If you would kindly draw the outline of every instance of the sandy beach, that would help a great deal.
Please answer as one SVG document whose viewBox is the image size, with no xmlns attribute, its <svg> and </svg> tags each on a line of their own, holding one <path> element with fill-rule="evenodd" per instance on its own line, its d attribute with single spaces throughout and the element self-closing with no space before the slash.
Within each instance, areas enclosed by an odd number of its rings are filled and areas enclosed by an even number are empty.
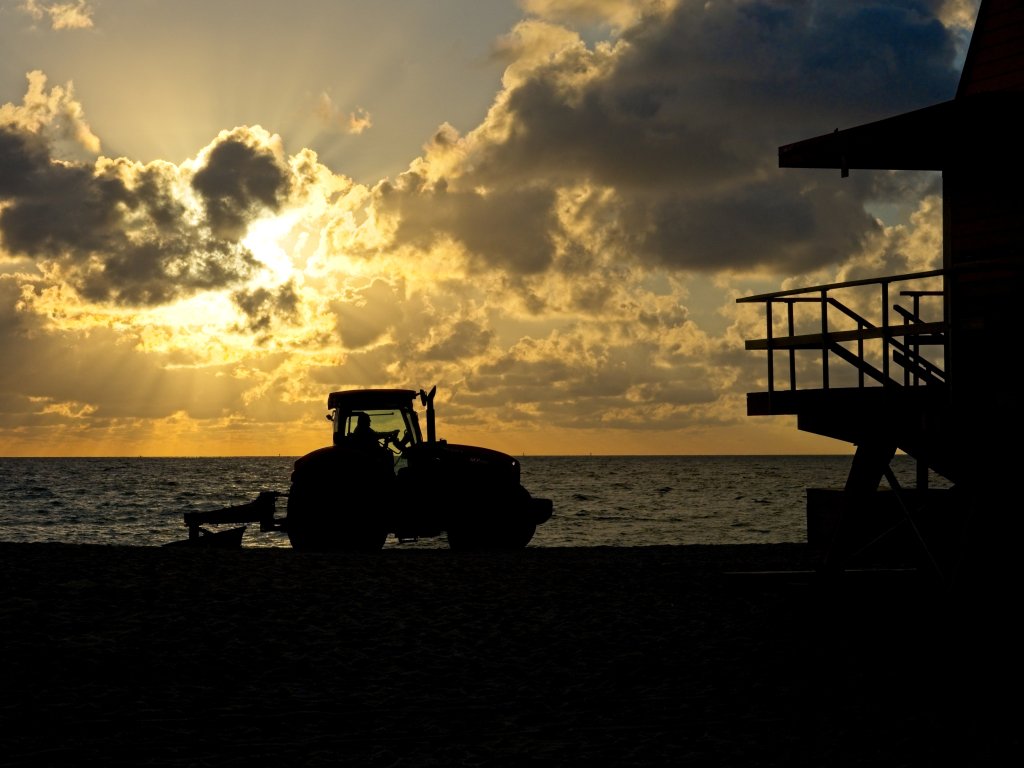
<svg viewBox="0 0 1024 768">
<path fill-rule="evenodd" d="M 455 554 L 445 550 L 390 551 L 358 557 L 302 554 L 287 550 L 205 550 L 0 543 L 0 635 L 3 641 L 3 766 L 83 765 L 222 766 L 242 765 L 489 766 L 524 765 L 859 766 L 992 765 L 1005 750 L 1020 751 L 1016 704 L 996 694 L 1020 679 L 990 628 L 979 628 L 986 610 L 937 590 L 919 574 L 907 571 L 849 574 L 824 582 L 804 544 L 614 548 L 536 548 L 500 555 Z"/>
</svg>

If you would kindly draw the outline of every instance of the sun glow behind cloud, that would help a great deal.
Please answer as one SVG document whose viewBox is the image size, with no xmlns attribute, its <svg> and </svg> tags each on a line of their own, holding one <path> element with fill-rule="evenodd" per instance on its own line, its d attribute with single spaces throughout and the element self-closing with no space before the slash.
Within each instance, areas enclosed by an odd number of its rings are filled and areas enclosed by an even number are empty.
<svg viewBox="0 0 1024 768">
<path fill-rule="evenodd" d="M 246 235 L 240 241 L 268 271 L 272 282 L 281 283 L 294 276 L 295 268 L 291 257 L 285 249 L 286 239 L 290 236 L 299 217 L 298 211 L 253 221 L 248 227 Z"/>
</svg>

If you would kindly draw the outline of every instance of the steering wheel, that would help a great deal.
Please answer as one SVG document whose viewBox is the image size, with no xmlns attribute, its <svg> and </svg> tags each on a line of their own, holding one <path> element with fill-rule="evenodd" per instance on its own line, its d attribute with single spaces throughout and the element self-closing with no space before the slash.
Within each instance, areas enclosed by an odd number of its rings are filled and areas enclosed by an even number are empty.
<svg viewBox="0 0 1024 768">
<path fill-rule="evenodd" d="M 399 430 L 394 430 L 386 433 L 382 433 L 381 440 L 381 446 L 397 456 L 401 455 L 402 449 L 398 439 Z"/>
</svg>

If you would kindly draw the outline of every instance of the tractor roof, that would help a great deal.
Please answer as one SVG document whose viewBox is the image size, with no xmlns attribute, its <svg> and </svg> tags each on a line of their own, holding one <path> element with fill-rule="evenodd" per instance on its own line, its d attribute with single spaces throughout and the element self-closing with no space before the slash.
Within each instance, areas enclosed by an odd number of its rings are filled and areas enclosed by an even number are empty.
<svg viewBox="0 0 1024 768">
<path fill-rule="evenodd" d="M 340 408 L 347 411 L 365 409 L 408 407 L 417 395 L 417 391 L 405 389 L 359 389 L 331 392 L 328 399 L 328 409 Z"/>
</svg>

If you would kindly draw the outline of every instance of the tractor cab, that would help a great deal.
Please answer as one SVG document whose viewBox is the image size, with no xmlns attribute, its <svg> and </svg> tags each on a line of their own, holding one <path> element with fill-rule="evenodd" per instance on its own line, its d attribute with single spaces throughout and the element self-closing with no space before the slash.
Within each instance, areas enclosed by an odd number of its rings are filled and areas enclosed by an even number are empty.
<svg viewBox="0 0 1024 768">
<path fill-rule="evenodd" d="M 345 445 L 348 438 L 358 434 L 360 420 L 369 419 L 369 427 L 380 436 L 397 433 L 403 446 L 407 447 L 425 442 L 414 406 L 417 397 L 426 409 L 427 423 L 426 442 L 436 443 L 434 409 L 433 401 L 436 391 L 435 387 L 428 392 L 403 389 L 374 389 L 337 391 L 329 394 L 327 419 L 333 423 L 334 428 L 333 441 L 335 445 Z"/>
<path fill-rule="evenodd" d="M 412 404 L 418 393 L 411 390 L 356 390 L 330 393 L 328 404 L 330 411 L 326 418 L 333 423 L 333 444 L 337 446 L 355 445 L 373 440 L 397 455 L 407 448 L 424 441 L 417 416 Z"/>
</svg>

